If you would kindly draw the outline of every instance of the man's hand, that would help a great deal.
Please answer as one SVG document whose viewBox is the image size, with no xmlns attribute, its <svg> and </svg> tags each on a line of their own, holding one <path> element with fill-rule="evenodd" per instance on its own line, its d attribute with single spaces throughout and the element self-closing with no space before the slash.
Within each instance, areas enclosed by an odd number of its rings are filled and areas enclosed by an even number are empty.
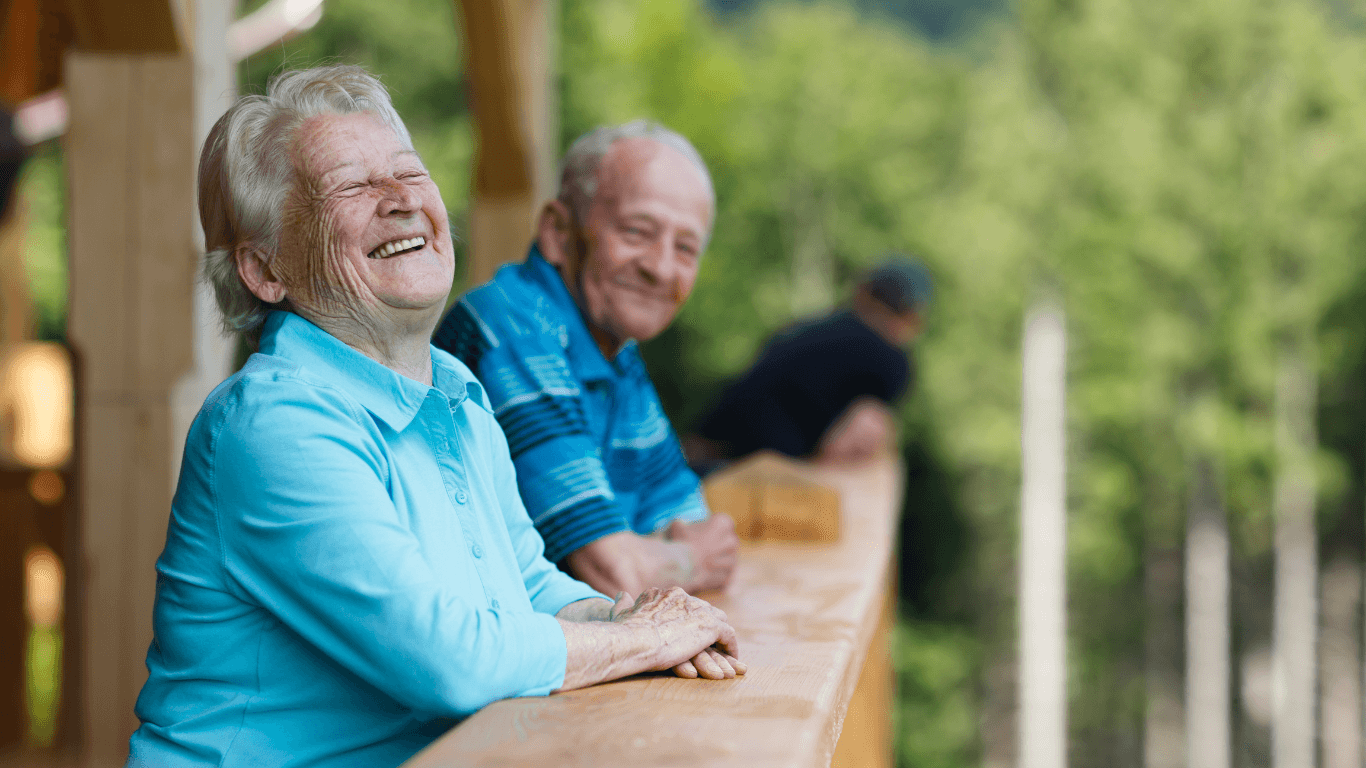
<svg viewBox="0 0 1366 768">
<path fill-rule="evenodd" d="M 683 543 L 689 547 L 693 565 L 692 580 L 683 586 L 690 593 L 713 589 L 722 589 L 729 583 L 738 561 L 738 542 L 734 522 L 728 515 L 717 513 L 702 521 L 691 523 L 674 520 L 667 529 L 667 540 Z"/>
<path fill-rule="evenodd" d="M 882 402 L 874 398 L 866 397 L 853 402 L 822 436 L 815 459 L 818 463 L 845 464 L 862 462 L 891 450 L 896 438 L 896 424 L 891 410 Z"/>
<path fill-rule="evenodd" d="M 733 521 L 725 514 L 716 514 L 698 523 L 686 523 L 676 520 L 669 526 L 663 539 L 621 532 L 603 537 L 577 550 L 565 559 L 571 575 L 605 594 L 627 593 L 638 594 L 652 587 L 663 589 L 680 586 L 690 593 L 726 587 L 732 577 L 738 558 L 738 542 Z"/>
<path fill-rule="evenodd" d="M 629 532 L 618 532 L 601 538 L 571 553 L 565 560 L 571 574 L 600 592 L 610 595 L 625 592 L 633 595 L 640 594 L 650 587 L 664 588 L 689 585 L 693 579 L 693 560 L 687 544 L 652 539 Z"/>
</svg>

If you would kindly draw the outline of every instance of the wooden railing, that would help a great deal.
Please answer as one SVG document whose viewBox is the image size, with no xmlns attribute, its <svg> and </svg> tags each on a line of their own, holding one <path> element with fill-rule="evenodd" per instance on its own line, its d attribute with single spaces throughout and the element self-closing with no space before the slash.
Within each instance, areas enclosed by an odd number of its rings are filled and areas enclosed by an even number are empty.
<svg viewBox="0 0 1366 768">
<path fill-rule="evenodd" d="M 740 568 L 726 593 L 702 595 L 724 610 L 737 631 L 748 675 L 727 681 L 682 680 L 664 674 L 646 675 L 548 697 L 503 700 L 479 711 L 405 764 L 406 768 L 462 766 L 744 766 L 891 766 L 891 670 L 887 636 L 893 604 L 889 578 L 893 562 L 893 537 L 902 491 L 900 466 L 890 458 L 852 469 L 798 468 L 801 476 L 839 492 L 839 538 L 831 543 L 764 541 L 742 543 Z"/>
</svg>

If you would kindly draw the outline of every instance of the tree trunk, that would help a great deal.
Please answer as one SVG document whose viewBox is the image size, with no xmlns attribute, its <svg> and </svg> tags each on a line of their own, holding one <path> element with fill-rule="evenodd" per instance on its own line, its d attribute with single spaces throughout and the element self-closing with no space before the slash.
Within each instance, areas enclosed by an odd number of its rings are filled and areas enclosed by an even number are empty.
<svg viewBox="0 0 1366 768">
<path fill-rule="evenodd" d="M 1354 558 L 1339 555 L 1325 568 L 1322 579 L 1323 633 L 1320 669 L 1321 723 L 1321 740 L 1323 747 L 1324 768 L 1361 768 L 1361 673 L 1358 637 L 1358 628 L 1362 573 L 1360 563 Z"/>
<path fill-rule="evenodd" d="M 1230 590 L 1228 529 L 1214 463 L 1206 456 L 1193 462 L 1186 542 L 1186 688 L 1187 765 L 1205 768 L 1229 768 L 1231 761 L 1230 694 Z"/>
<path fill-rule="evenodd" d="M 1020 632 L 1019 767 L 1024 768 L 1063 768 L 1066 764 L 1066 620 L 1065 407 L 1065 334 L 1061 311 L 1049 308 L 1034 308 L 1027 317 L 1023 351 L 1022 414 L 1022 506 L 1020 564 Z"/>
<path fill-rule="evenodd" d="M 1312 768 L 1315 764 L 1317 651 L 1317 543 L 1314 514 L 1316 488 L 1312 464 L 1317 441 L 1315 426 L 1317 380 L 1306 340 L 1300 339 L 1286 346 L 1278 364 L 1275 404 L 1275 437 L 1277 461 L 1274 502 L 1275 529 L 1275 596 L 1273 634 L 1274 711 L 1272 729 L 1273 768 Z"/>
<path fill-rule="evenodd" d="M 1185 766 L 1181 662 L 1181 620 L 1179 600 L 1182 570 L 1180 550 L 1169 530 L 1158 530 L 1169 527 L 1163 521 L 1149 524 L 1144 570 L 1145 615 L 1144 670 L 1146 700 L 1144 730 L 1144 768 L 1181 768 Z"/>
</svg>

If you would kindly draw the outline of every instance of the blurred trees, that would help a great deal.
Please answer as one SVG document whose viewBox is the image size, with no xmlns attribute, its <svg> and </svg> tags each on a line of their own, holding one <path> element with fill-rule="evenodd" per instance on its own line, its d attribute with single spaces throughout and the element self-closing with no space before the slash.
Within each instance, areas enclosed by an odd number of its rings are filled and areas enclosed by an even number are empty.
<svg viewBox="0 0 1366 768">
<path fill-rule="evenodd" d="M 1075 764 L 1140 765 L 1149 710 L 1165 680 L 1177 709 L 1172 737 L 1180 754 L 1182 651 L 1180 572 L 1187 503 L 1198 478 L 1215 487 L 1231 522 L 1234 568 L 1244 590 L 1234 651 L 1249 652 L 1270 642 L 1270 558 L 1275 491 L 1295 471 L 1302 498 L 1338 517 L 1350 477 L 1359 521 L 1362 434 L 1361 351 L 1361 236 L 1364 72 L 1359 24 L 1347 10 L 1307 0 L 1140 2 L 1133 0 L 1019 0 L 1014 23 L 990 26 L 957 50 L 935 48 L 906 29 L 872 22 L 845 5 L 756 3 L 749 14 L 712 19 L 696 1 L 565 0 L 563 72 L 566 138 L 601 122 L 653 116 L 693 137 L 716 171 L 720 214 L 696 292 L 674 329 L 645 349 L 669 409 L 686 428 L 722 378 L 741 370 L 767 332 L 838 299 L 861 267 L 892 247 L 920 253 L 937 273 L 941 291 L 922 345 L 923 385 L 904 415 L 910 435 L 951 469 L 952 501 L 935 511 L 967 514 L 973 533 L 968 577 L 945 581 L 955 607 L 922 614 L 912 633 L 967 616 L 982 655 L 963 649 L 977 683 L 929 691 L 918 681 L 907 689 L 946 706 L 972 706 L 984 719 L 981 745 L 925 752 L 920 734 L 902 741 L 909 764 L 943 764 L 930 753 L 1005 762 L 1012 749 L 1013 584 L 1018 468 L 1018 348 L 1022 307 L 1037 294 L 1060 296 L 1070 321 L 1072 754 Z M 1353 434 L 1332 423 L 1336 448 L 1321 451 L 1313 435 L 1320 376 L 1335 391 L 1334 412 L 1357 426 Z M 1259 763 L 1268 746 L 1262 723 L 1238 722 L 1239 763 Z M 902 668 L 914 671 L 945 646 L 906 639 Z M 1308 397 L 1285 398 L 1286 377 L 1294 378 Z"/>
</svg>

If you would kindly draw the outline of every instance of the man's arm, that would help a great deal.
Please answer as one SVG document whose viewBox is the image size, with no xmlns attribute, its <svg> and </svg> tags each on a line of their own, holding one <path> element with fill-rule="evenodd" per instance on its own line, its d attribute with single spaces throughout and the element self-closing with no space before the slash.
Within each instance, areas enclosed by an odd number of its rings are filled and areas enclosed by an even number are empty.
<svg viewBox="0 0 1366 768">
<path fill-rule="evenodd" d="M 874 397 L 863 397 L 850 404 L 828 429 L 822 437 L 816 453 L 816 460 L 821 463 L 838 464 L 858 463 L 893 451 L 897 436 L 897 426 L 891 409 L 882 401 Z"/>
</svg>

